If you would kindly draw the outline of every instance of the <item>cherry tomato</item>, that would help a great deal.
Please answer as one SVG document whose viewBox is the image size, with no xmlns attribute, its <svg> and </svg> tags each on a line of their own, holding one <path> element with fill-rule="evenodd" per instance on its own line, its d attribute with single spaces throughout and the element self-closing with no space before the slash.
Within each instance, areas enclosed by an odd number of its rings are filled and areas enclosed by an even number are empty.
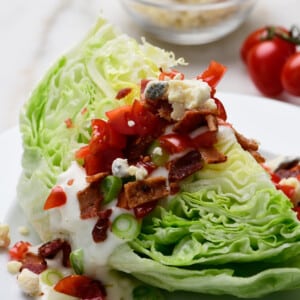
<svg viewBox="0 0 300 300">
<path fill-rule="evenodd" d="M 270 33 L 268 28 L 270 28 L 271 27 L 266 27 L 260 28 L 252 32 L 244 41 L 241 48 L 240 53 L 241 57 L 245 64 L 247 61 L 247 57 L 250 50 L 252 48 L 256 45 L 266 40 L 272 39 L 276 42 L 280 38 L 276 36 L 276 35 L 272 37 L 271 34 L 272 36 L 276 32 L 284 34 L 289 35 L 289 31 L 286 28 L 278 26 L 273 26 L 275 27 L 272 27 L 273 32 Z M 288 47 L 289 46 L 292 53 L 295 52 L 295 45 L 292 43 L 288 43 Z M 269 35 L 270 37 L 267 36 Z"/>
<path fill-rule="evenodd" d="M 62 187 L 58 186 L 55 186 L 51 191 L 44 205 L 44 210 L 47 210 L 56 207 L 61 206 L 65 204 L 67 200 L 67 197 L 65 192 Z"/>
<path fill-rule="evenodd" d="M 282 84 L 285 90 L 289 93 L 295 96 L 300 96 L 300 52 L 298 52 L 289 57 L 285 64 L 284 65 L 282 70 L 281 77 Z"/>
<path fill-rule="evenodd" d="M 251 48 L 248 54 L 247 59 L 247 65 L 250 76 L 258 89 L 264 94 L 271 97 L 279 95 L 283 91 L 283 87 L 281 81 L 281 73 L 283 66 L 288 58 L 292 53 L 290 47 L 286 41 L 280 40 L 279 39 L 275 41 L 273 40 L 268 40 L 260 43 Z"/>
<path fill-rule="evenodd" d="M 279 35 L 289 38 L 289 32 L 286 28 L 278 27 L 267 27 L 261 28 L 255 31 L 248 36 L 242 45 L 241 50 L 241 56 L 243 60 L 247 65 L 250 76 L 258 89 L 264 94 L 271 97 L 276 96 L 283 91 L 283 86 L 281 82 L 281 73 L 283 66 L 290 55 L 296 52 L 296 47 L 295 43 L 286 40 Z"/>
</svg>

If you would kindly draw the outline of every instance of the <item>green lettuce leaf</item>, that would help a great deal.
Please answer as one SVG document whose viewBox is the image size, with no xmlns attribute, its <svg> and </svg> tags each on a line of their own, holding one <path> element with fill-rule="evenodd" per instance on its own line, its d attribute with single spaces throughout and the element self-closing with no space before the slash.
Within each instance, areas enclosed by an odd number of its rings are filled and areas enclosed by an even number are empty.
<svg viewBox="0 0 300 300">
<path fill-rule="evenodd" d="M 110 263 L 113 268 L 132 274 L 141 280 L 169 290 L 181 290 L 218 294 L 230 294 L 241 297 L 257 297 L 278 290 L 299 286 L 300 270 L 289 263 L 300 253 L 300 225 L 289 199 L 280 191 L 275 188 L 266 172 L 249 153 L 243 150 L 237 141 L 232 130 L 227 127 L 221 127 L 216 147 L 227 155 L 227 161 L 219 164 L 209 164 L 182 183 L 182 191 L 168 202 L 163 204 L 153 213 L 144 219 L 141 233 L 138 238 L 119 249 L 111 256 Z"/>
<path fill-rule="evenodd" d="M 124 34 L 119 33 L 114 27 L 105 20 L 101 18 L 83 41 L 71 51 L 58 60 L 41 81 L 22 110 L 20 120 L 20 127 L 23 138 L 24 153 L 22 162 L 23 170 L 18 186 L 18 198 L 25 213 L 42 239 L 48 241 L 51 237 L 49 226 L 47 212 L 43 211 L 43 204 L 50 190 L 55 184 L 58 175 L 67 169 L 74 158 L 74 152 L 90 140 L 90 121 L 94 118 L 104 118 L 107 110 L 132 102 L 140 93 L 139 86 L 140 80 L 146 78 L 157 78 L 160 69 L 177 65 L 182 60 L 175 60 L 173 53 L 164 51 L 143 41 L 141 44 Z M 121 100 L 116 100 L 115 97 L 118 91 L 126 87 L 132 87 L 131 94 Z"/>
</svg>

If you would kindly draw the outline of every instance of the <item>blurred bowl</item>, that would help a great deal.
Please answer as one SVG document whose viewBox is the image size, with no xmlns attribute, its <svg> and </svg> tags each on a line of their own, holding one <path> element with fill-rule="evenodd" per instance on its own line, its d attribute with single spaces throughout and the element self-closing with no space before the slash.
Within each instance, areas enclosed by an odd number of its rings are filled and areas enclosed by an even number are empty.
<svg viewBox="0 0 300 300">
<path fill-rule="evenodd" d="M 204 44 L 217 40 L 223 37 L 236 29 L 239 25 L 243 23 L 249 15 L 257 0 L 120 0 L 131 18 L 145 30 L 160 39 L 172 43 L 189 45 Z"/>
</svg>

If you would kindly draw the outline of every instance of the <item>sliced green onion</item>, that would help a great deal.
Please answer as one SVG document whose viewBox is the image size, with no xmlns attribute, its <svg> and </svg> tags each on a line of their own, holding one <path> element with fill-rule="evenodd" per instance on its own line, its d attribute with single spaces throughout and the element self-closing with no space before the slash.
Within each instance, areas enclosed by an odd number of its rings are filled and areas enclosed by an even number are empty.
<svg viewBox="0 0 300 300">
<path fill-rule="evenodd" d="M 83 249 L 76 249 L 70 253 L 70 262 L 73 269 L 75 273 L 79 275 L 83 274 L 84 270 L 83 260 L 84 252 L 83 254 Z"/>
<path fill-rule="evenodd" d="M 161 291 L 158 289 L 157 288 L 145 285 L 141 285 L 134 288 L 134 289 L 132 293 L 133 299 L 134 300 L 165 300 L 165 298 Z"/>
<path fill-rule="evenodd" d="M 148 149 L 147 153 L 149 154 L 151 158 L 153 163 L 158 166 L 164 166 L 167 162 L 169 159 L 169 155 L 167 151 L 161 147 L 159 142 L 156 139 L 150 146 Z"/>
<path fill-rule="evenodd" d="M 59 271 L 55 269 L 47 269 L 41 273 L 41 281 L 49 286 L 53 286 L 54 285 L 60 280 L 63 278 L 63 274 Z"/>
<path fill-rule="evenodd" d="M 104 199 L 104 204 L 106 204 L 117 198 L 118 195 L 122 187 L 122 179 L 116 176 L 110 175 L 108 176 L 106 176 L 101 182 L 100 188 L 102 193 L 103 193 Z"/>
<path fill-rule="evenodd" d="M 112 232 L 117 236 L 122 239 L 129 240 L 131 240 L 135 238 L 139 235 L 141 227 L 141 223 L 131 214 L 127 213 L 123 214 L 122 214 L 115 218 L 112 224 Z"/>
</svg>

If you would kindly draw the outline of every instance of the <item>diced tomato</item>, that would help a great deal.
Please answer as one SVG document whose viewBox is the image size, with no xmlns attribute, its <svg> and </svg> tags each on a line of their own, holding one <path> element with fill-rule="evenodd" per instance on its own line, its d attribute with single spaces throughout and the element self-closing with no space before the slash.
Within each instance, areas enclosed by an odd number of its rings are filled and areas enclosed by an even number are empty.
<svg viewBox="0 0 300 300">
<path fill-rule="evenodd" d="M 10 258 L 13 260 L 18 260 L 18 261 L 22 260 L 27 252 L 28 252 L 29 248 L 32 245 L 28 242 L 22 241 L 20 241 L 16 243 L 9 251 Z"/>
<path fill-rule="evenodd" d="M 83 159 L 90 153 L 89 146 L 84 146 L 82 147 L 78 150 L 76 151 L 75 156 L 76 159 Z"/>
<path fill-rule="evenodd" d="M 136 132 L 136 134 L 144 136 L 145 135 L 152 134 L 159 125 L 159 119 L 150 111 L 143 105 L 141 101 L 135 100 L 132 106 L 132 115 L 133 119 L 136 124 L 135 128 Z"/>
<path fill-rule="evenodd" d="M 175 79 L 183 80 L 184 78 L 184 74 L 178 71 L 179 70 L 171 69 L 172 70 L 168 72 L 166 71 L 162 71 L 159 76 L 159 80 L 172 79 L 177 78 Z"/>
<path fill-rule="evenodd" d="M 190 138 L 188 136 L 182 135 L 176 133 L 172 133 L 170 134 L 164 135 L 158 138 L 160 144 L 165 150 L 171 154 L 178 153 L 183 151 L 192 146 L 192 142 Z"/>
<path fill-rule="evenodd" d="M 73 123 L 71 118 L 69 118 L 64 121 L 65 123 L 67 128 L 72 128 L 73 127 Z"/>
<path fill-rule="evenodd" d="M 296 207 L 293 208 L 293 210 L 297 213 L 297 217 L 299 221 L 300 219 L 300 207 L 298 206 Z"/>
<path fill-rule="evenodd" d="M 135 128 L 135 124 L 132 115 L 132 106 L 130 105 L 125 105 L 118 108 L 106 112 L 106 114 L 108 118 L 108 122 L 113 129 L 122 134 L 129 135 L 135 135 L 136 133 Z"/>
<path fill-rule="evenodd" d="M 288 185 L 276 184 L 276 188 L 279 190 L 281 190 L 289 199 L 293 199 L 292 198 L 295 192 L 295 188 L 292 186 Z"/>
<path fill-rule="evenodd" d="M 86 300 L 90 299 L 105 300 L 106 292 L 104 287 L 100 281 L 92 279 L 86 276 L 82 275 L 71 275 L 62 279 L 54 286 L 54 290 L 58 292 L 82 299 L 86 299 Z"/>
<path fill-rule="evenodd" d="M 100 119 L 95 119 L 93 120 L 92 121 L 92 138 L 89 144 L 89 149 L 90 153 L 96 154 L 105 149 L 109 147 L 111 147 L 119 149 L 123 149 L 126 145 L 126 137 L 122 134 L 113 129 L 111 125 L 105 121 Z"/>
<path fill-rule="evenodd" d="M 146 87 L 150 80 L 148 79 L 142 79 L 140 85 L 141 90 L 141 94 L 143 94 Z"/>
<path fill-rule="evenodd" d="M 106 112 L 108 119 L 108 123 L 113 129 L 119 133 L 126 135 L 145 135 L 153 133 L 157 124 L 159 120 L 156 116 L 143 105 L 141 101 L 135 100 L 133 105 L 126 105 L 110 111 Z"/>
<path fill-rule="evenodd" d="M 191 139 L 194 145 L 196 148 L 203 147 L 210 147 L 217 142 L 217 137 L 216 132 L 210 131 L 206 131 L 202 133 Z"/>
<path fill-rule="evenodd" d="M 100 152 L 96 154 L 91 153 L 86 156 L 84 162 L 84 166 L 86 170 L 87 175 L 89 176 L 102 172 L 111 172 L 111 166 L 114 159 L 123 157 L 123 153 L 120 149 L 112 148 L 105 148 Z"/>
<path fill-rule="evenodd" d="M 208 83 L 211 88 L 215 88 L 223 76 L 227 68 L 223 65 L 215 61 L 211 61 L 207 69 L 201 74 L 197 76 L 197 79 L 201 79 L 206 82 Z"/>
<path fill-rule="evenodd" d="M 125 97 L 129 94 L 131 93 L 132 89 L 133 88 L 124 88 L 120 90 L 117 94 L 115 98 L 119 100 Z"/>
<path fill-rule="evenodd" d="M 227 114 L 224 106 L 222 102 L 218 99 L 214 97 L 215 98 L 213 98 L 217 106 L 218 115 L 217 116 L 224 121 L 228 120 L 227 119 Z"/>
<path fill-rule="evenodd" d="M 51 191 L 44 205 L 44 210 L 47 210 L 52 208 L 61 206 L 65 204 L 67 200 L 67 197 L 65 192 L 61 186 L 55 186 Z"/>
</svg>

